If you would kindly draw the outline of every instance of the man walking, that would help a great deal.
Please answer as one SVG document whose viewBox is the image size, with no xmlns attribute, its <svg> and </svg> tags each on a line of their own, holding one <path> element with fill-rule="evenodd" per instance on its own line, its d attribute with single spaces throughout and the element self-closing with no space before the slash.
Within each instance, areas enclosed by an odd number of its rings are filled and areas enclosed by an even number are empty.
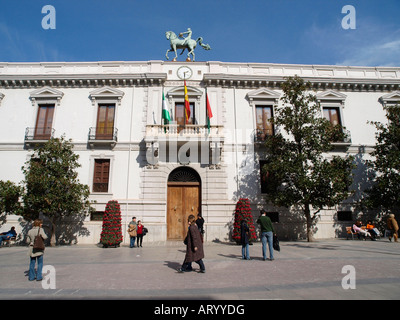
<svg viewBox="0 0 400 320">
<path fill-rule="evenodd" d="M 261 232 L 262 250 L 263 258 L 264 262 L 266 260 L 270 260 L 270 261 L 274 260 L 273 251 L 273 239 L 274 229 L 270 218 L 266 215 L 266 211 L 265 210 L 261 210 L 261 215 L 257 221 L 258 224 L 260 224 Z M 268 243 L 269 251 L 269 255 L 270 255 L 269 259 L 266 258 L 266 251 L 267 241 Z"/>
</svg>

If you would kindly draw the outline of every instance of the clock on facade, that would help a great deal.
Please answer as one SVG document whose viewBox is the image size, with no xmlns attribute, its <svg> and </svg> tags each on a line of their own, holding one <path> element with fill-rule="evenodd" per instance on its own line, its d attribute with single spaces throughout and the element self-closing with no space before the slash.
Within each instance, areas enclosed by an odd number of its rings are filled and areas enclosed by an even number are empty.
<svg viewBox="0 0 400 320">
<path fill-rule="evenodd" d="M 177 71 L 177 76 L 181 79 L 189 79 L 193 75 L 193 71 L 189 67 L 185 66 L 181 66 Z"/>
</svg>

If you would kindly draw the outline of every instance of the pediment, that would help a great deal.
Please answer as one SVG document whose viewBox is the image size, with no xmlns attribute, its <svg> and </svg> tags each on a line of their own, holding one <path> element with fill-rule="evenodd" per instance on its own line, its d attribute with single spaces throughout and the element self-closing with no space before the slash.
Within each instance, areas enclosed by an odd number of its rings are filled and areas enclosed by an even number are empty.
<svg viewBox="0 0 400 320">
<path fill-rule="evenodd" d="M 380 98 L 380 102 L 381 101 L 386 104 L 387 103 L 400 103 L 400 91 L 396 91 L 385 95 Z"/>
<path fill-rule="evenodd" d="M 63 97 L 64 93 L 56 89 L 49 87 L 44 87 L 39 89 L 38 89 L 30 93 L 30 97 L 33 99 L 55 99 L 59 100 Z"/>
<path fill-rule="evenodd" d="M 272 100 L 270 99 L 276 100 L 280 98 L 281 94 L 273 90 L 272 90 L 265 88 L 261 88 L 256 90 L 255 90 L 248 93 L 247 96 L 250 101 L 254 99 L 267 100 Z"/>
<path fill-rule="evenodd" d="M 166 95 L 169 97 L 184 96 L 184 86 L 178 86 L 180 87 L 176 87 L 168 91 Z M 188 97 L 189 96 L 196 97 L 198 98 L 202 96 L 203 92 L 195 87 L 187 86 Z"/>
<path fill-rule="evenodd" d="M 124 96 L 124 92 L 120 90 L 107 86 L 100 88 L 95 90 L 91 92 L 90 93 L 91 98 L 115 98 L 120 99 Z"/>
<path fill-rule="evenodd" d="M 316 95 L 317 100 L 322 101 L 330 101 L 334 100 L 337 101 L 341 101 L 343 102 L 347 97 L 346 95 L 340 92 L 332 90 L 328 90 L 320 93 Z"/>
</svg>

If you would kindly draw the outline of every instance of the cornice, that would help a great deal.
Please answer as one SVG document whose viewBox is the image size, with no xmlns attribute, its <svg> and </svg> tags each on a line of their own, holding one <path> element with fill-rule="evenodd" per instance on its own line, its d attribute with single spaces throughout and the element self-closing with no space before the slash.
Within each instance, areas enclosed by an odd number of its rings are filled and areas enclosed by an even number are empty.
<svg viewBox="0 0 400 320">
<path fill-rule="evenodd" d="M 317 77 L 311 77 L 303 76 L 302 78 L 306 81 L 311 83 L 313 89 L 320 90 L 360 91 L 370 91 L 375 92 L 400 90 L 400 79 L 381 79 L 345 78 Z M 274 89 L 279 89 L 282 83 L 286 81 L 287 77 L 281 76 L 251 75 L 237 75 L 221 74 L 205 74 L 203 79 L 205 86 L 230 87 L 250 89 L 255 89 L 264 87 Z"/>
<path fill-rule="evenodd" d="M 158 86 L 165 82 L 167 75 L 166 73 L 153 73 L 131 74 L 110 74 L 105 73 L 101 74 L 40 74 L 8 75 L 0 74 L 0 88 L 40 88 L 45 86 L 62 88 L 77 87 L 83 87 L 98 88 L 106 86 L 115 87 L 148 86 L 156 85 Z"/>
</svg>

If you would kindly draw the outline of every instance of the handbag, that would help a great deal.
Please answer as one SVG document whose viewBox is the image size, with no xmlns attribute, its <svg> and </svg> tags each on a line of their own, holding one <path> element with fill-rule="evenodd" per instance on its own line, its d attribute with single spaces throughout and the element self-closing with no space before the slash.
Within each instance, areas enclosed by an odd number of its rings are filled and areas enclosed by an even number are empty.
<svg viewBox="0 0 400 320">
<path fill-rule="evenodd" d="M 40 227 L 38 230 L 38 234 L 35 236 L 33 244 L 33 252 L 35 253 L 40 251 L 44 251 L 45 248 L 44 241 L 41 235 L 40 234 Z"/>
<path fill-rule="evenodd" d="M 144 236 L 148 233 L 148 229 L 147 228 L 143 228 L 143 236 Z"/>
<path fill-rule="evenodd" d="M 279 239 L 278 238 L 274 233 L 273 238 L 273 249 L 277 251 L 280 251 Z"/>
</svg>

